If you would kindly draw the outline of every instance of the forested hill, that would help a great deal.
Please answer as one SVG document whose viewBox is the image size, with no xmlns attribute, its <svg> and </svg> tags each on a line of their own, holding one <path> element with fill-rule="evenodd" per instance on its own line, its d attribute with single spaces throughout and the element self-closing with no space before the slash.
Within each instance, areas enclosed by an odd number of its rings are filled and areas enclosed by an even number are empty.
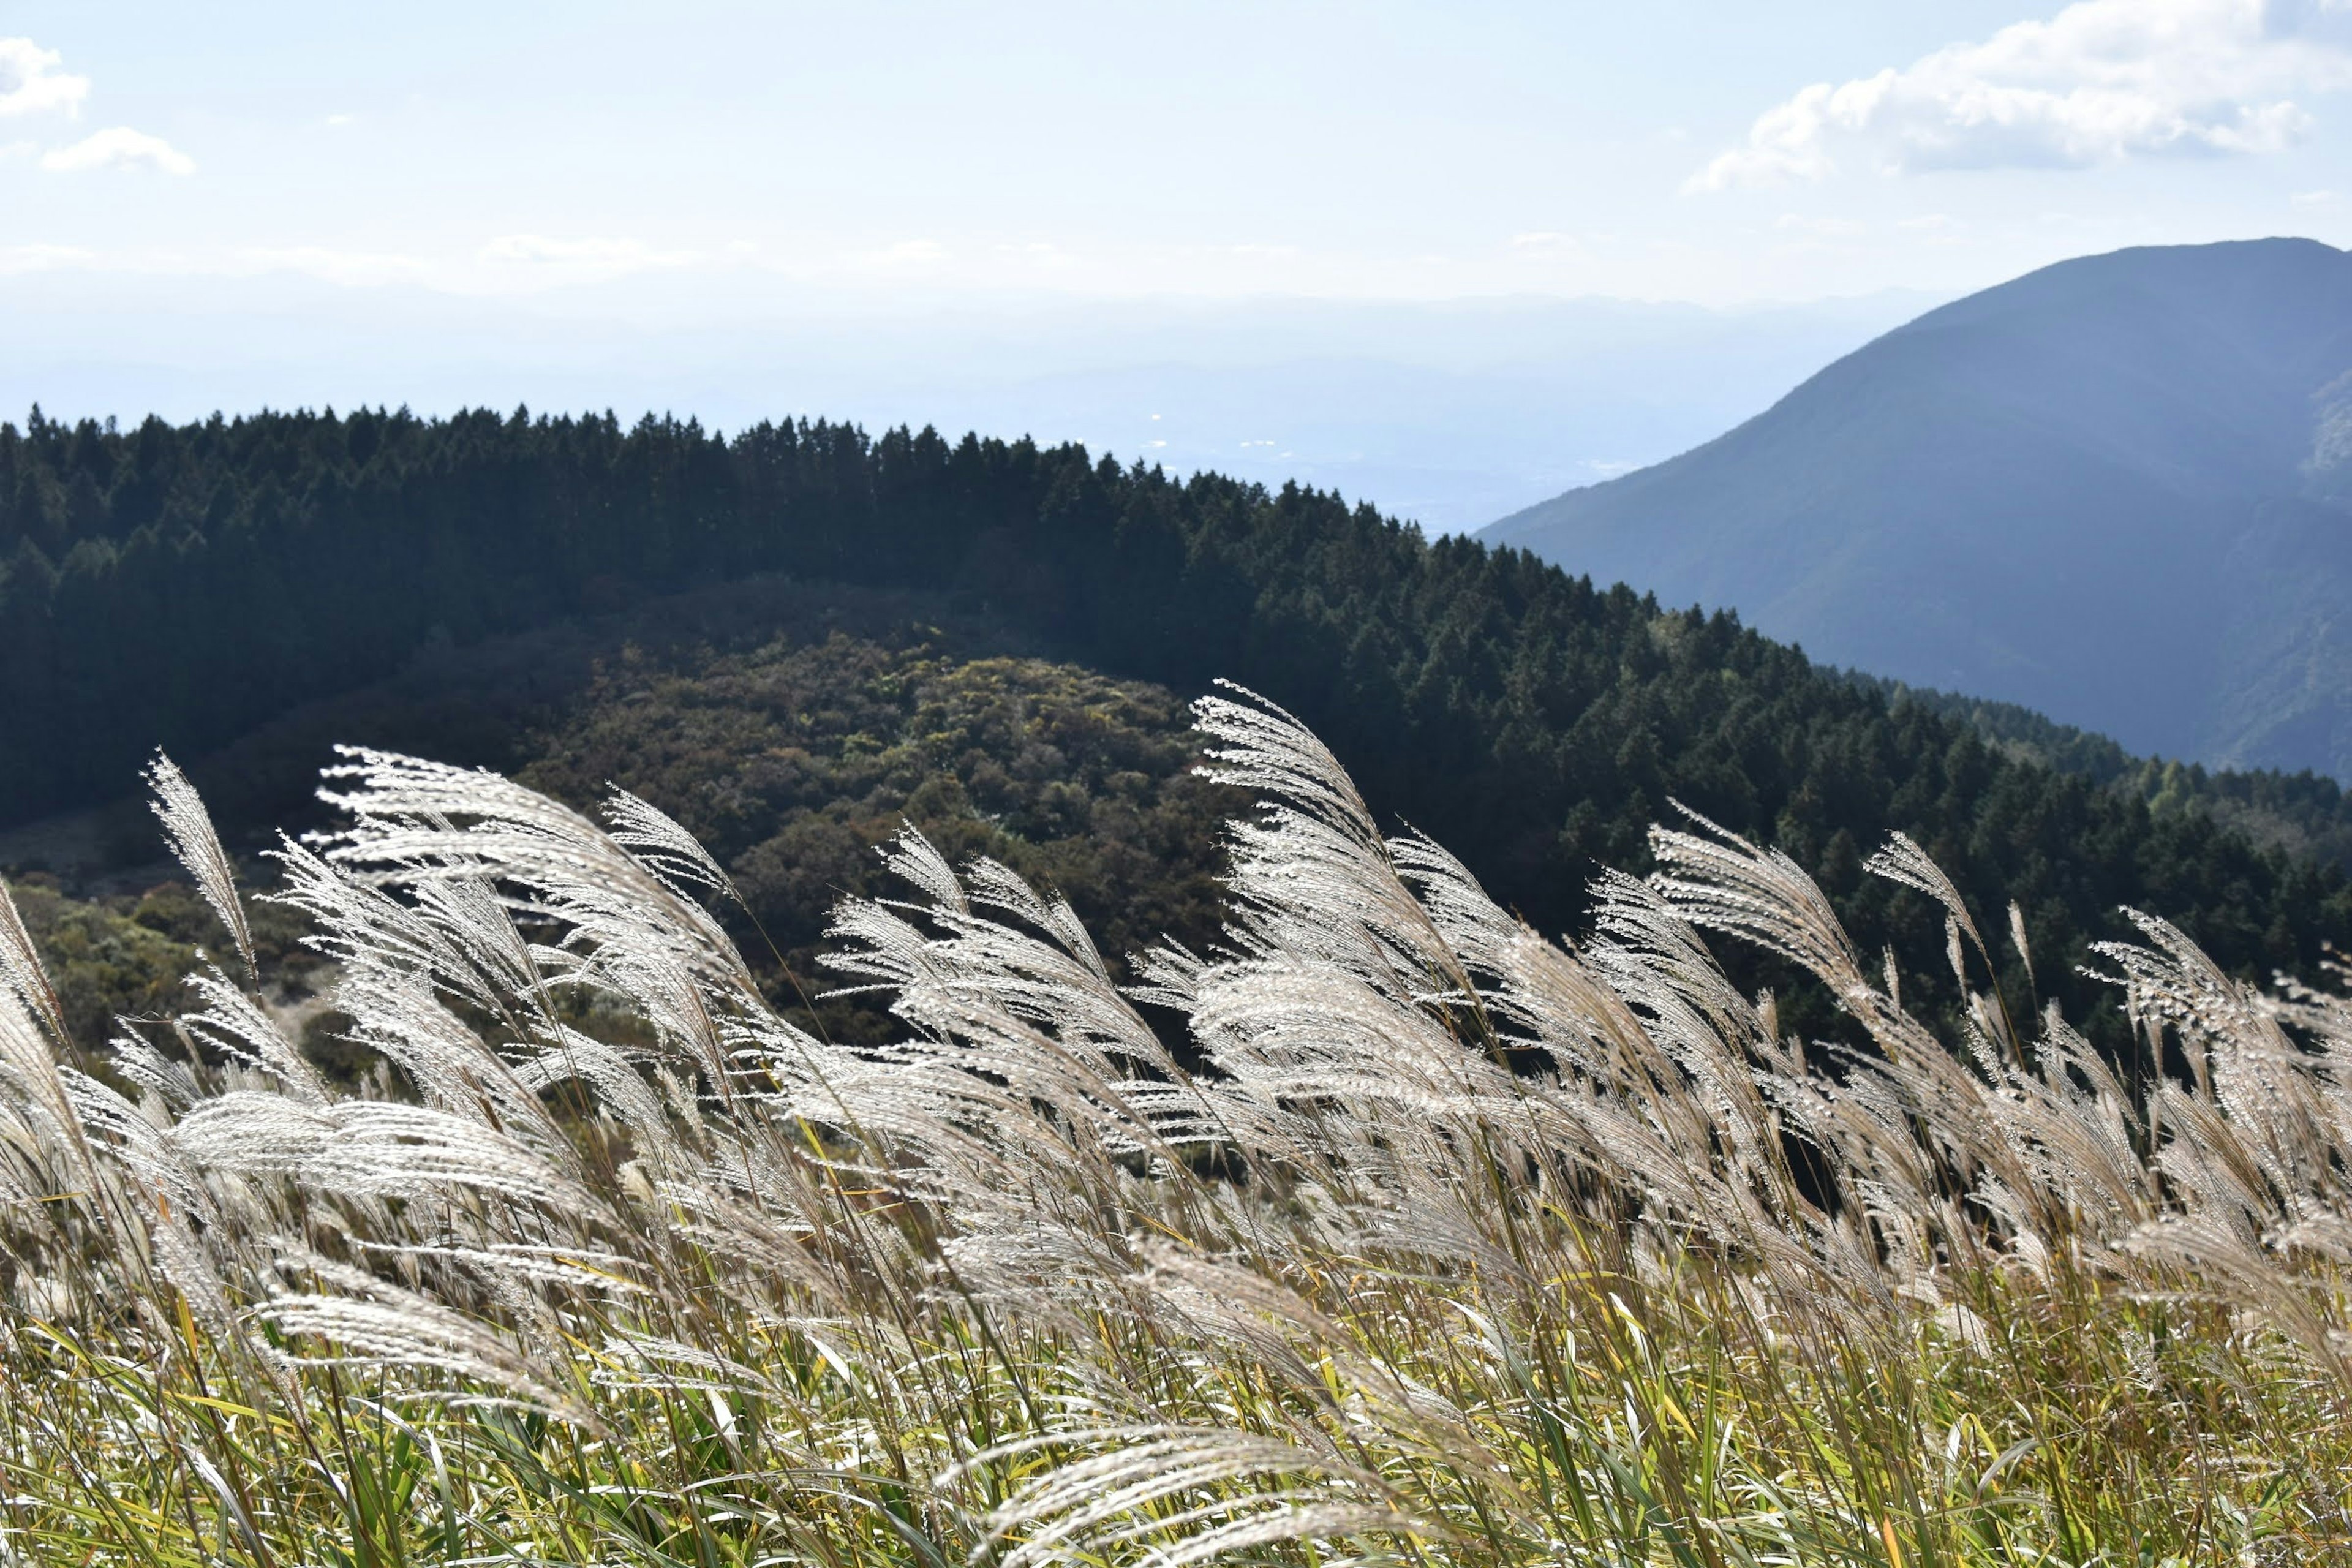
<svg viewBox="0 0 2352 1568">
<path fill-rule="evenodd" d="M 2198 813 L 2151 815 L 2146 803 L 2006 755 L 1962 721 L 1862 689 L 1722 616 L 1670 612 L 1623 587 L 1599 589 L 1518 551 L 1421 534 L 1329 495 L 1127 468 L 1083 450 L 790 422 L 721 438 L 692 423 L 511 417 L 483 412 L 432 423 L 401 414 L 282 415 L 121 431 L 39 421 L 0 434 L 0 813 L 14 818 L 121 793 L 156 743 L 190 759 L 287 707 L 388 674 L 430 643 L 467 641 L 695 584 L 763 573 L 921 593 L 1015 629 L 1060 658 L 1191 693 L 1226 675 L 1281 700 L 1323 731 L 1377 805 L 1448 842 L 1505 899 L 1548 930 L 1572 928 L 1597 863 L 1641 866 L 1645 826 L 1681 802 L 1728 826 L 1780 844 L 1817 872 L 1864 934 L 1941 953 L 1941 915 L 1862 872 L 1862 858 L 1895 827 L 1923 842 L 1993 922 L 2010 897 L 2024 903 L 2044 984 L 2070 985 L 2068 964 L 2126 902 L 2173 916 L 2225 963 L 2249 970 L 2315 964 L 2324 942 L 2352 943 L 2352 898 L 2340 873 L 2260 847 Z"/>
<path fill-rule="evenodd" d="M 1886 697 L 1891 703 L 1912 703 L 1964 721 L 2005 753 L 2138 797 L 2156 814 L 2199 813 L 2268 844 L 2352 871 L 2352 796 L 2334 779 L 2308 771 L 2210 769 L 2198 763 L 2130 754 L 2113 738 L 2062 724 L 2022 706 L 1917 687 L 1864 672 L 1846 671 L 1845 678 Z"/>
</svg>

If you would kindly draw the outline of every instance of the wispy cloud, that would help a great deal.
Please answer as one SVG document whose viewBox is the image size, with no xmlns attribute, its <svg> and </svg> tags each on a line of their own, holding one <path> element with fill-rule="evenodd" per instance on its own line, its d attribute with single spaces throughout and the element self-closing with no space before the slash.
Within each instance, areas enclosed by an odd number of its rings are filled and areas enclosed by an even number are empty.
<svg viewBox="0 0 2352 1568">
<path fill-rule="evenodd" d="M 257 247 L 240 252 L 237 262 L 265 271 L 281 270 L 297 272 L 326 281 L 351 287 L 370 287 L 392 283 L 429 280 L 433 264 L 420 258 L 393 253 L 351 250 L 327 247 L 307 246 L 286 247 Z"/>
<path fill-rule="evenodd" d="M 915 238 L 897 242 L 865 255 L 863 259 L 871 265 L 885 269 L 910 269 L 934 267 L 950 260 L 950 251 L 941 242 L 931 238 Z"/>
<path fill-rule="evenodd" d="M 27 37 L 0 37 L 0 117 L 57 111 L 74 113 L 89 92 L 89 79 L 62 71 L 62 57 L 55 51 L 43 49 Z"/>
<path fill-rule="evenodd" d="M 1586 249 L 1580 239 L 1573 234 L 1559 231 L 1544 230 L 1520 233 L 1512 236 L 1509 242 L 1511 248 L 1518 254 L 1539 256 L 1580 256 Z"/>
<path fill-rule="evenodd" d="M 565 238 L 527 234 L 496 237 L 479 250 L 478 260 L 499 266 L 539 268 L 556 272 L 606 279 L 641 271 L 692 266 L 708 259 L 701 252 L 688 249 L 658 249 L 635 238 L 594 237 Z"/>
<path fill-rule="evenodd" d="M 95 258 L 95 253 L 79 247 L 44 244 L 28 244 L 0 247 L 0 275 L 15 275 L 88 266 Z"/>
<path fill-rule="evenodd" d="M 1711 160 L 1685 187 L 1703 192 L 1790 180 L 1818 180 L 1862 167 L 1886 174 L 1956 168 L 2084 167 L 2144 156 L 2240 154 L 2275 151 L 2301 138 L 2312 119 L 2294 98 L 2352 87 L 2352 4 L 2345 0 L 2077 0 L 2049 20 L 2017 22 L 1981 42 L 1949 45 L 1909 65 L 1843 82 L 1810 85 L 1759 117 L 1743 142 Z"/>
<path fill-rule="evenodd" d="M 114 127 L 96 132 L 79 142 L 48 150 L 41 158 L 41 167 L 52 173 L 74 173 L 108 168 L 144 168 L 177 176 L 192 175 L 196 167 L 194 161 L 161 138 L 124 127 Z"/>
<path fill-rule="evenodd" d="M 1773 226 L 1780 231 L 1807 234 L 1822 238 L 1843 239 L 1858 237 L 1866 232 L 1866 226 L 1859 220 L 1831 216 L 1819 216 L 1782 213 L 1775 218 Z"/>
</svg>

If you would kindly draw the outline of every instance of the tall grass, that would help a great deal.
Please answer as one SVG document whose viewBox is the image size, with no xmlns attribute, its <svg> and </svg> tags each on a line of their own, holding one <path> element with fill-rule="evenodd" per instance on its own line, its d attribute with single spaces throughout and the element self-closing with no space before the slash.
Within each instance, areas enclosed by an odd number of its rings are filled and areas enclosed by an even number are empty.
<svg viewBox="0 0 2352 1568">
<path fill-rule="evenodd" d="M 900 1044 L 852 1049 L 809 1037 L 771 1009 L 715 915 L 728 875 L 653 807 L 618 795 L 604 827 L 498 777 L 362 752 L 329 778 L 346 828 L 278 851 L 280 890 L 341 968 L 335 1004 L 385 1067 L 358 1093 L 322 1079 L 262 1003 L 249 963 L 192 978 L 195 1011 L 71 1043 L 14 910 L 0 921 L 0 1562 L 142 1563 L 1183 1564 L 1197 1562 L 2015 1564 L 2303 1562 L 2352 1553 L 2352 1358 L 2342 1267 L 2352 1246 L 2352 1003 L 2233 982 L 2159 920 L 2105 954 L 2150 1047 L 2140 1063 L 2104 1061 L 2057 1016 L 1993 986 L 1992 942 L 1926 856 L 1897 839 L 1873 865 L 1944 905 L 1968 1014 L 1958 1038 L 1937 1038 L 1872 971 L 1796 865 L 1697 822 L 1656 833 L 1657 877 L 1604 877 L 1596 929 L 1572 947 L 1519 925 L 1433 842 L 1387 838 L 1333 757 L 1287 715 L 1244 695 L 1199 704 L 1214 771 L 1263 802 L 1231 831 L 1231 925 L 1216 951 L 1142 953 L 1123 991 L 1067 905 L 987 861 L 955 868 L 910 831 L 887 851 L 908 897 L 841 908 L 832 963 L 903 1021 Z M 1758 942 L 1803 966 L 1851 1015 L 1848 1044 L 1800 1040 L 1722 976 L 1701 935 Z M 200 802 L 159 763 L 158 813 L 233 933 L 244 914 Z"/>
</svg>

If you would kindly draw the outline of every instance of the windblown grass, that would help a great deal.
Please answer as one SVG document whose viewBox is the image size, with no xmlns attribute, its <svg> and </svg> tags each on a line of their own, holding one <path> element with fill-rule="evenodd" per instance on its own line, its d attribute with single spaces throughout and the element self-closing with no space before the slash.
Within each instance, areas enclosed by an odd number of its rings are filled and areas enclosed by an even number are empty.
<svg viewBox="0 0 2352 1568">
<path fill-rule="evenodd" d="M 2342 1270 L 2352 1244 L 2352 1003 L 2232 982 L 2159 920 L 2105 954 L 2152 1046 L 2148 1062 L 2104 1062 L 2057 1016 L 1996 992 L 1984 930 L 1925 855 L 1898 839 L 1874 866 L 1948 906 L 1965 1037 L 1939 1040 L 1869 968 L 1796 865 L 1699 823 L 1657 834 L 1658 877 L 1604 879 L 1597 929 L 1573 948 L 1524 928 L 1427 839 L 1388 839 L 1330 754 L 1277 709 L 1214 698 L 1198 708 L 1218 774 L 1264 803 L 1231 831 L 1231 926 L 1215 951 L 1146 953 L 1122 993 L 1067 905 L 985 860 L 956 868 L 911 832 L 888 850 L 908 897 L 840 909 L 833 964 L 886 996 L 905 1032 L 887 1049 L 829 1046 L 778 1018 L 709 907 L 732 892 L 726 872 L 652 806 L 617 795 L 605 828 L 498 777 L 362 752 L 330 778 L 347 828 L 280 851 L 283 889 L 341 972 L 334 1004 L 387 1067 L 356 1095 L 320 1078 L 259 1003 L 249 965 L 194 978 L 194 1012 L 124 1026 L 103 1060 L 69 1040 L 20 921 L 0 910 L 0 1561 L 145 1563 L 2131 1563 L 2315 1560 L 2352 1551 L 2352 1353 Z M 1722 978 L 1701 933 L 1759 942 L 1810 970 L 1852 1016 L 1853 1044 L 1798 1040 Z M 158 810 L 233 931 L 239 898 L 194 795 L 160 763 Z M 580 997 L 635 1016 L 624 1044 L 577 1028 Z"/>
</svg>

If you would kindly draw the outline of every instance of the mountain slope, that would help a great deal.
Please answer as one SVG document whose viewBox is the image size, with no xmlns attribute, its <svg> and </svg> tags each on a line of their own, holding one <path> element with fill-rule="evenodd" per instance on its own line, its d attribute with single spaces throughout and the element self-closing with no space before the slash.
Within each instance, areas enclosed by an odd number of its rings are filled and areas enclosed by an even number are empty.
<svg viewBox="0 0 2352 1568">
<path fill-rule="evenodd" d="M 1831 365 L 1758 417 L 1681 458 L 1514 514 L 1486 532 L 1602 581 L 1627 580 L 1671 602 L 1720 605 L 1827 661 L 2029 706 L 2115 736 L 2128 748 L 2227 764 L 2316 768 L 2352 777 L 2352 627 L 2338 612 L 2352 581 L 2352 257 L 2310 240 L 2129 250 L 2059 264 L 1935 310 Z"/>
</svg>

